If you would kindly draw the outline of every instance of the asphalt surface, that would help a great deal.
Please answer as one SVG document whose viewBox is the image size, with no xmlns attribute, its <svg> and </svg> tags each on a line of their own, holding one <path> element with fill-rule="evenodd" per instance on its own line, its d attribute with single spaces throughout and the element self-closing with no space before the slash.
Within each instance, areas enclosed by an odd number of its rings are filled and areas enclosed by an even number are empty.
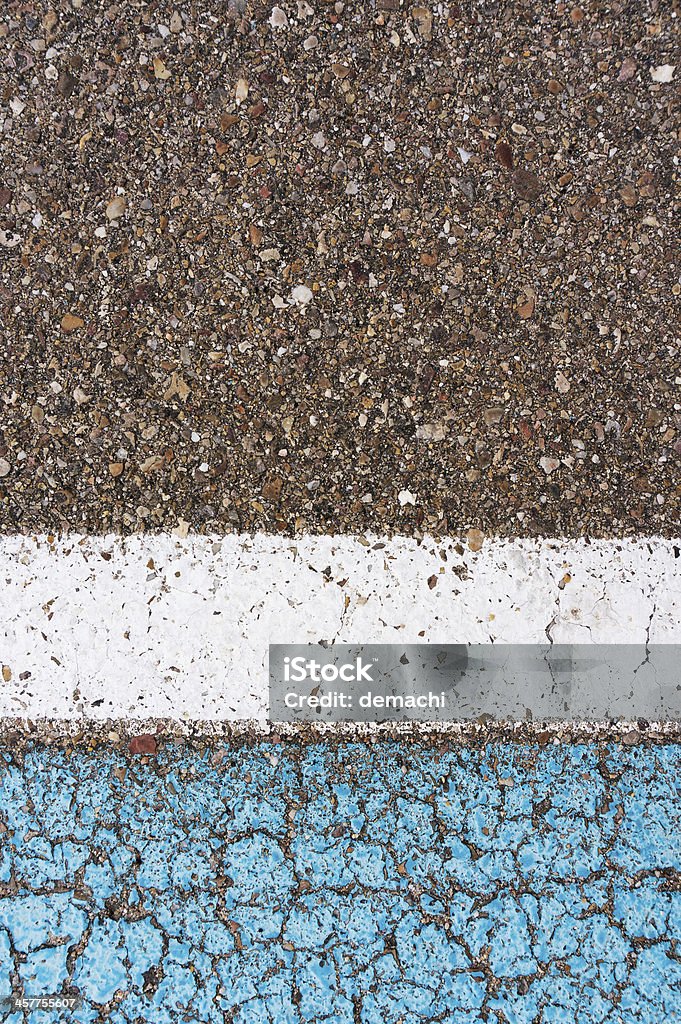
<svg viewBox="0 0 681 1024">
<path fill-rule="evenodd" d="M 502 535 L 673 535 L 681 518 L 679 469 L 678 22 L 675 3 L 456 3 L 430 8 L 389 0 L 361 5 L 288 3 L 283 8 L 238 0 L 217 6 L 129 2 L 106 6 L 73 2 L 4 4 L 0 19 L 1 112 L 0 117 L 0 530 L 72 529 L 93 533 L 177 528 L 210 531 L 457 533 L 470 527 Z"/>
<path fill-rule="evenodd" d="M 243 1022 L 263 1024 L 417 1024 L 424 1021 L 589 1024 L 657 1024 L 678 1019 L 681 984 L 681 805 L 679 745 L 627 748 L 604 744 L 531 745 L 491 744 L 477 750 L 405 743 L 299 745 L 295 741 L 197 750 L 168 746 L 145 758 L 111 750 L 3 749 L 0 765 L 0 994 L 70 992 L 83 1000 L 78 1009 L 59 1016 L 63 1022 Z M 2 1017 L 12 1024 L 49 1018 L 13 1013 Z"/>
</svg>

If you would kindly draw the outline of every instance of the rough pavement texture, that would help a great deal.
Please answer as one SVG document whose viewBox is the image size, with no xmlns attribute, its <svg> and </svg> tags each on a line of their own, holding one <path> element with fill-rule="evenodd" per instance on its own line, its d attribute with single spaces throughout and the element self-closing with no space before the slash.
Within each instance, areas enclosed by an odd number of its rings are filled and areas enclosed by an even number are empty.
<svg viewBox="0 0 681 1024">
<path fill-rule="evenodd" d="M 395 743 L 297 746 L 293 742 L 199 752 L 167 748 L 154 757 L 127 759 L 112 749 L 67 752 L 40 748 L 4 751 L 1 761 L 0 996 L 69 990 L 82 994 L 83 1006 L 62 1021 L 167 1022 L 179 1020 L 279 1024 L 319 1020 L 335 1024 L 413 1024 L 426 1020 L 476 1024 L 480 1021 L 648 1024 L 677 1020 L 681 987 L 681 747 L 488 745 L 483 751 Z"/>
<path fill-rule="evenodd" d="M 232 1 L 222 4 L 35 2 L 8 1 L 0 14 L 0 323 L 0 530 L 72 527 L 93 532 L 181 527 L 202 530 L 457 532 L 470 526 L 502 534 L 672 534 L 680 518 L 679 453 L 678 236 L 679 50 L 676 3 L 458 3 L 412 7 L 397 0 L 360 5 Z"/>
</svg>

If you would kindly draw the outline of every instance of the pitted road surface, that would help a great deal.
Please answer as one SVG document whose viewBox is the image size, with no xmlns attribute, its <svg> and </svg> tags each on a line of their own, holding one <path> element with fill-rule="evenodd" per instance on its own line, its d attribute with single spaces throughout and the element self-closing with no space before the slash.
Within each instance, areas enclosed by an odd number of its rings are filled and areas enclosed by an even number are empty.
<svg viewBox="0 0 681 1024">
<path fill-rule="evenodd" d="M 156 756 L 134 756 L 113 747 L 5 746 L 0 763 L 0 997 L 70 991 L 83 997 L 80 1008 L 60 1015 L 61 1022 L 232 1022 L 240 1024 L 416 1024 L 424 1021 L 589 1024 L 596 1022 L 652 1024 L 678 1019 L 681 1004 L 681 745 L 489 743 L 478 748 L 404 741 L 304 743 L 290 740 L 197 748 L 179 743 L 161 746 Z M 55 1016 L 4 1012 L 3 1021 L 39 1023 Z"/>
</svg>

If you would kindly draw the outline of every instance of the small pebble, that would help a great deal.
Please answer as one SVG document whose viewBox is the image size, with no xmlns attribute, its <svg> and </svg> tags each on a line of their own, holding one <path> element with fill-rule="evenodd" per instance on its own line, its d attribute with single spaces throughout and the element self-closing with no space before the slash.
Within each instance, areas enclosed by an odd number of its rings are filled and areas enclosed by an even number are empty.
<svg viewBox="0 0 681 1024">
<path fill-rule="evenodd" d="M 289 27 L 287 15 L 281 7 L 275 6 L 272 10 L 269 21 L 271 26 L 275 29 L 284 29 Z"/>
<path fill-rule="evenodd" d="M 117 196 L 107 204 L 105 212 L 108 220 L 111 221 L 116 220 L 123 216 L 126 210 L 126 199 L 122 196 Z"/>
<path fill-rule="evenodd" d="M 291 296 L 294 303 L 299 306 L 304 306 L 313 300 L 313 293 L 310 288 L 304 285 L 298 285 L 292 289 Z"/>
<path fill-rule="evenodd" d="M 68 313 L 62 317 L 61 324 L 61 328 L 64 333 L 69 334 L 76 331 L 84 326 L 84 321 L 80 316 Z"/>
<path fill-rule="evenodd" d="M 651 76 L 653 81 L 657 83 L 669 83 L 673 80 L 676 65 L 664 64 L 651 69 Z"/>
</svg>

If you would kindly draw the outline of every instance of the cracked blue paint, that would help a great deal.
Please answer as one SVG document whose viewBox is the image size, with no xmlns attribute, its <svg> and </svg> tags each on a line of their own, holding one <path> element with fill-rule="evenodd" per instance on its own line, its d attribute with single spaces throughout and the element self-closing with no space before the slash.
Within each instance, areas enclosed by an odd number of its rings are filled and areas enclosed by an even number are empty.
<svg viewBox="0 0 681 1024">
<path fill-rule="evenodd" d="M 313 744 L 291 742 L 195 751 L 167 745 L 155 759 L 128 758 L 118 750 L 5 749 L 0 755 L 0 997 L 68 992 L 82 996 L 79 1008 L 58 1014 L 62 1022 L 131 1024 L 185 1021 L 243 1024 L 396 1024 L 504 1022 L 508 1024 L 656 1024 L 681 1018 L 681 747 L 489 744 L 485 749 L 434 747 L 404 742 Z M 44 1024 L 55 1014 L 4 1012 L 3 1021 Z"/>
</svg>

